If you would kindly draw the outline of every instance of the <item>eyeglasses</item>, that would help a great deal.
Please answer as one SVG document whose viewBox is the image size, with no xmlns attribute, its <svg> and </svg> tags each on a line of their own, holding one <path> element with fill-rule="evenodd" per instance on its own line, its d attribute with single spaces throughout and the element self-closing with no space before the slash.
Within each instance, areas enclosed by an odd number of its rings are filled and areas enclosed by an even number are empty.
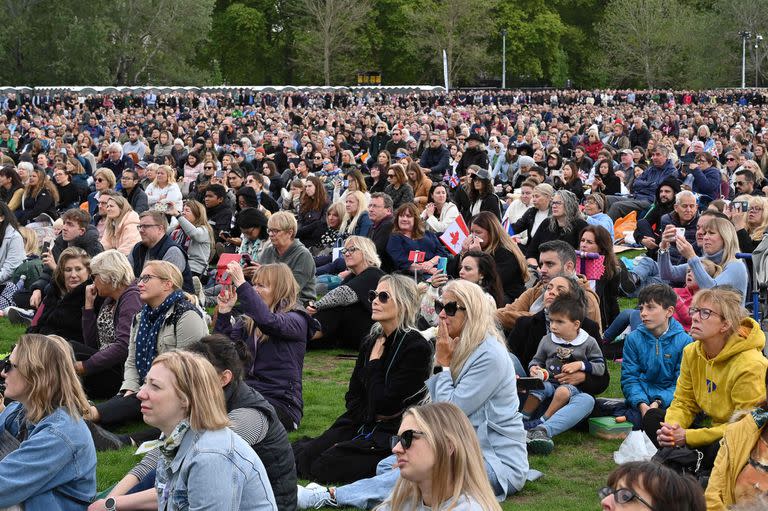
<svg viewBox="0 0 768 511">
<path fill-rule="evenodd" d="M 350 247 L 346 248 L 343 248 L 340 250 L 341 254 L 347 256 L 345 255 L 352 254 L 360 249 L 356 247 Z"/>
<path fill-rule="evenodd" d="M 149 274 L 145 274 L 147 275 L 143 275 L 138 278 L 138 281 L 144 284 L 148 283 L 151 279 L 155 278 L 156 279 L 166 281 L 164 280 L 169 280 L 158 276 L 157 276 Z"/>
<path fill-rule="evenodd" d="M 626 504 L 635 499 L 642 503 L 650 509 L 655 509 L 649 503 L 640 497 L 632 490 L 625 488 L 614 489 L 609 487 L 604 487 L 598 491 L 598 496 L 602 499 L 606 498 L 609 495 L 613 495 L 616 503 L 621 504 Z"/>
<path fill-rule="evenodd" d="M 378 293 L 374 290 L 370 290 L 368 294 L 369 301 L 372 303 L 374 300 L 378 299 L 380 303 L 385 304 L 389 301 L 390 295 L 388 292 L 383 291 Z"/>
<path fill-rule="evenodd" d="M 425 434 L 421 431 L 413 430 L 405 430 L 402 434 L 398 435 L 392 435 L 390 438 L 390 443 L 391 449 L 394 449 L 398 444 L 402 444 L 404 450 L 406 450 L 410 448 L 414 439 Z"/>
<path fill-rule="evenodd" d="M 387 174 L 387 177 L 389 178 L 393 178 L 397 175 L 393 174 Z"/>
<path fill-rule="evenodd" d="M 267 233 L 272 236 L 282 232 L 282 229 L 278 229 L 270 228 L 268 230 L 267 228 Z"/>
<path fill-rule="evenodd" d="M 0 372 L 2 372 L 6 374 L 10 373 L 11 371 L 18 368 L 18 366 L 10 361 L 10 357 L 7 357 L 2 361 L 2 365 L 0 367 Z"/>
<path fill-rule="evenodd" d="M 725 159 L 727 160 L 725 161 L 735 161 L 735 158 L 729 157 Z"/>
<path fill-rule="evenodd" d="M 212 170 L 215 168 L 212 166 L 206 166 L 205 165 L 204 170 Z"/>
<path fill-rule="evenodd" d="M 451 302 L 443 303 L 435 299 L 434 305 L 435 313 L 439 315 L 444 309 L 446 315 L 450 317 L 454 317 L 458 310 L 467 311 L 466 307 L 460 306 L 455 301 Z"/>
<path fill-rule="evenodd" d="M 691 307 L 688 309 L 688 313 L 691 318 L 698 313 L 702 320 L 707 320 L 713 314 L 722 318 L 722 315 L 711 310 L 706 308 Z"/>
<path fill-rule="evenodd" d="M 754 206 L 749 208 L 749 212 L 761 212 L 763 211 L 763 207 Z"/>
<path fill-rule="evenodd" d="M 744 181 L 735 181 L 734 184 L 740 186 L 742 186 L 746 184 L 748 182 Z"/>
<path fill-rule="evenodd" d="M 151 227 L 160 227 L 160 224 L 139 224 L 138 227 L 139 230 L 144 230 Z"/>
<path fill-rule="evenodd" d="M 556 201 L 552 200 L 550 204 L 553 206 L 557 205 L 560 206 L 561 206 L 565 203 L 562 201 Z"/>
</svg>

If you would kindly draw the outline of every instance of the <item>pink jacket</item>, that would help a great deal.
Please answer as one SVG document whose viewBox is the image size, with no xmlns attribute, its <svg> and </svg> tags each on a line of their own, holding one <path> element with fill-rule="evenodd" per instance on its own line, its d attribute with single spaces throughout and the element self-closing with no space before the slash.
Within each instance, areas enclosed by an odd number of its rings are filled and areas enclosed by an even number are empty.
<svg viewBox="0 0 768 511">
<path fill-rule="evenodd" d="M 688 311 L 691 305 L 692 300 L 695 293 L 686 287 L 673 289 L 678 296 L 677 302 L 675 306 L 675 312 L 673 316 L 683 327 L 686 332 L 690 330 L 692 321 Z"/>
</svg>

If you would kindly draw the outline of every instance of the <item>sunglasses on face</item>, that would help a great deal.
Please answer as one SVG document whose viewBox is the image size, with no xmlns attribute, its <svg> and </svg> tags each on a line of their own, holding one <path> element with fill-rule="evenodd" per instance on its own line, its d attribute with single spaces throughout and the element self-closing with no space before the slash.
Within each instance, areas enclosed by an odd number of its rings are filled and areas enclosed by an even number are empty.
<svg viewBox="0 0 768 511">
<path fill-rule="evenodd" d="M 6 357 L 5 359 L 0 362 L 0 372 L 2 372 L 6 374 L 8 374 L 13 370 L 18 368 L 18 366 L 10 361 L 10 357 Z"/>
<path fill-rule="evenodd" d="M 399 435 L 392 435 L 390 438 L 390 445 L 392 450 L 399 444 L 401 444 L 405 450 L 410 448 L 414 439 L 420 436 L 424 435 L 424 433 L 419 431 L 413 430 L 407 430 Z"/>
<path fill-rule="evenodd" d="M 604 487 L 597 492 L 601 500 L 605 498 L 609 495 L 613 495 L 616 503 L 621 504 L 626 504 L 635 499 L 642 503 L 650 509 L 654 509 L 650 504 L 640 497 L 632 490 L 624 488 L 615 489 L 608 487 Z"/>
<path fill-rule="evenodd" d="M 448 302 L 444 304 L 436 299 L 434 305 L 435 313 L 439 315 L 444 309 L 446 315 L 450 317 L 454 317 L 458 310 L 466 311 L 466 307 L 459 306 L 457 302 Z"/>
<path fill-rule="evenodd" d="M 389 301 L 390 297 L 390 293 L 383 291 L 378 293 L 374 290 L 370 290 L 368 294 L 369 301 L 372 303 L 374 300 L 378 299 L 380 303 L 385 304 Z"/>
<path fill-rule="evenodd" d="M 357 247 L 349 247 L 347 248 L 343 248 L 340 250 L 341 254 L 345 256 L 349 254 L 350 255 L 359 250 Z"/>
</svg>

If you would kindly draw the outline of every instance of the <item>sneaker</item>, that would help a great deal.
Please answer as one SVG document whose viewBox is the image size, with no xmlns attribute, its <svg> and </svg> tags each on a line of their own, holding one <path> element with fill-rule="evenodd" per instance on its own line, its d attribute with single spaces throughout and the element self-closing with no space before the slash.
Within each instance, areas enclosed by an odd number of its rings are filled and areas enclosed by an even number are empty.
<svg viewBox="0 0 768 511">
<path fill-rule="evenodd" d="M 526 420 L 523 421 L 524 429 L 527 431 L 531 430 L 543 424 L 544 420 L 541 418 L 536 418 L 538 419 Z"/>
<path fill-rule="evenodd" d="M 548 455 L 554 450 L 554 443 L 547 433 L 544 429 L 533 429 L 528 432 L 527 439 L 527 446 L 529 453 L 533 454 Z"/>
<path fill-rule="evenodd" d="M 327 487 L 322 486 L 316 483 L 309 483 L 305 488 L 297 484 L 297 505 L 298 509 L 319 509 L 323 507 L 338 507 L 336 500 L 331 495 Z"/>
<path fill-rule="evenodd" d="M 624 262 L 620 260 L 619 285 L 620 290 L 625 296 L 629 297 L 636 291 L 637 285 L 634 274 L 628 270 Z"/>
<path fill-rule="evenodd" d="M 23 324 L 30 327 L 34 315 L 34 311 L 13 306 L 8 308 L 7 312 L 7 316 L 9 320 L 12 324 Z"/>
<path fill-rule="evenodd" d="M 89 420 L 86 420 L 85 422 L 92 436 L 96 450 L 99 451 L 119 450 L 126 445 L 118 436 L 108 431 Z"/>
</svg>

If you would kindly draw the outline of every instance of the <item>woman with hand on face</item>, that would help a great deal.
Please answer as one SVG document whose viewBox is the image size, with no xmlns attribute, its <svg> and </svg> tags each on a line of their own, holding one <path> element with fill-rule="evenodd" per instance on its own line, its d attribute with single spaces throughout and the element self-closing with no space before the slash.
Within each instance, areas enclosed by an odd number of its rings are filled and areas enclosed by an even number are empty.
<svg viewBox="0 0 768 511">
<path fill-rule="evenodd" d="M 218 315 L 214 331 L 246 343 L 254 360 L 247 370 L 246 383 L 261 393 L 274 407 L 287 431 L 297 430 L 303 414 L 302 373 L 306 344 L 318 328 L 317 322 L 298 304 L 298 285 L 289 267 L 284 264 L 267 264 L 257 267 L 251 283 L 246 281 L 240 262 L 232 262 L 226 267 L 232 281 L 232 286 L 225 287 L 217 297 Z M 231 321 L 231 312 L 238 300 L 243 314 L 233 325 Z"/>
<path fill-rule="evenodd" d="M 208 333 L 208 328 L 199 309 L 188 300 L 182 291 L 183 279 L 181 273 L 176 266 L 166 261 L 152 260 L 145 264 L 138 279 L 139 296 L 143 305 L 141 309 L 132 319 L 127 358 L 125 362 L 123 380 L 118 395 L 91 408 L 89 419 L 105 426 L 115 426 L 136 420 L 140 417 L 140 403 L 136 396 L 139 389 L 146 381 L 146 377 L 152 362 L 157 355 L 173 349 L 182 348 L 198 340 Z"/>
<path fill-rule="evenodd" d="M 54 509 L 65 511 L 85 510 L 96 491 L 96 451 L 82 416 L 88 411 L 88 401 L 75 373 L 70 349 L 63 340 L 46 336 L 26 334 L 21 336 L 9 356 L 4 362 L 1 374 L 5 382 L 5 397 L 13 401 L 0 413 L 0 423 L 6 436 L 3 441 L 8 450 L 16 440 L 19 446 L 0 461 L 0 505 L 4 509 L 24 509 L 28 511 L 45 511 Z"/>
<path fill-rule="evenodd" d="M 429 192 L 429 199 L 420 217 L 425 221 L 427 230 L 438 235 L 442 234 L 455 220 L 459 215 L 459 211 L 456 205 L 449 200 L 448 186 L 444 183 L 436 183 Z"/>
<path fill-rule="evenodd" d="M 359 236 L 350 236 L 345 242 L 341 251 L 348 273 L 339 286 L 333 289 L 312 305 L 307 307 L 307 311 L 320 322 L 321 328 L 313 337 L 313 346 L 328 345 L 319 340 L 323 338 L 334 340 L 336 346 L 356 351 L 360 349 L 360 344 L 374 323 L 371 317 L 371 304 L 368 298 L 369 292 L 375 289 L 379 280 L 384 274 L 380 269 L 381 262 L 372 240 Z"/>
<path fill-rule="evenodd" d="M 151 364 L 145 383 L 138 392 L 144 422 L 161 430 L 160 440 L 143 443 L 139 451 L 146 452 L 157 447 L 161 454 L 158 459 L 155 487 L 157 491 L 157 508 L 168 510 L 195 509 L 228 509 L 277 511 L 274 494 L 268 480 L 267 470 L 248 443 L 227 427 L 231 424 L 226 412 L 224 396 L 217 373 L 210 362 L 200 355 L 182 351 L 174 351 L 159 355 Z"/>
<path fill-rule="evenodd" d="M 105 250 L 116 249 L 127 256 L 141 239 L 138 229 L 139 216 L 131 207 L 129 201 L 118 192 L 108 191 L 101 194 L 99 201 L 107 201 L 104 207 L 105 219 L 105 229 L 100 241 Z"/>
<path fill-rule="evenodd" d="M 132 320 L 142 306 L 135 277 L 126 256 L 116 250 L 108 250 L 95 256 L 91 261 L 92 283 L 85 287 L 85 299 L 81 322 L 83 339 L 82 343 L 70 340 L 77 360 L 75 367 L 77 373 L 83 377 L 83 384 L 88 396 L 95 399 L 105 399 L 113 396 L 119 391 L 123 378 L 123 369 L 128 353 L 129 340 Z"/>
<path fill-rule="evenodd" d="M 580 232 L 579 252 L 577 252 L 576 274 L 584 275 L 599 298 L 601 311 L 602 329 L 607 328 L 620 312 L 618 300 L 619 294 L 620 269 L 609 233 L 602 226 L 589 225 Z"/>
<path fill-rule="evenodd" d="M 330 428 L 317 438 L 299 440 L 293 444 L 299 477 L 324 482 L 348 482 L 372 476 L 376 473 L 376 465 L 390 453 L 389 437 L 396 433 L 404 410 L 423 399 L 425 392 L 424 383 L 432 366 L 432 347 L 413 326 L 418 308 L 417 290 L 412 278 L 400 275 L 386 275 L 380 280 L 376 289 L 370 292 L 372 318 L 375 323 L 370 333 L 363 341 L 346 396 L 346 412 L 340 416 Z"/>
<path fill-rule="evenodd" d="M 392 510 L 415 511 L 422 509 L 450 509 L 454 511 L 501 511 L 485 472 L 483 456 L 473 427 L 461 409 L 450 403 L 431 403 L 408 409 L 405 413 L 397 435 L 391 438 L 392 452 L 396 455 L 400 476 L 391 494 L 384 503 L 377 507 L 375 511 L 388 511 Z"/>
<path fill-rule="evenodd" d="M 765 375 L 768 363 L 762 352 L 765 345 L 765 334 L 742 306 L 743 300 L 738 291 L 726 286 L 701 290 L 695 295 L 689 312 L 692 320 L 690 334 L 694 341 L 685 347 L 676 388 L 670 407 L 665 412 L 658 409 L 647 410 L 642 421 L 642 429 L 658 448 L 688 447 L 697 451 L 702 457 L 699 470 L 704 473 L 712 468 L 724 432 L 734 411 L 751 409 L 766 399 Z M 696 416 L 701 411 L 711 420 L 710 425 L 703 427 L 695 422 Z"/>
</svg>

